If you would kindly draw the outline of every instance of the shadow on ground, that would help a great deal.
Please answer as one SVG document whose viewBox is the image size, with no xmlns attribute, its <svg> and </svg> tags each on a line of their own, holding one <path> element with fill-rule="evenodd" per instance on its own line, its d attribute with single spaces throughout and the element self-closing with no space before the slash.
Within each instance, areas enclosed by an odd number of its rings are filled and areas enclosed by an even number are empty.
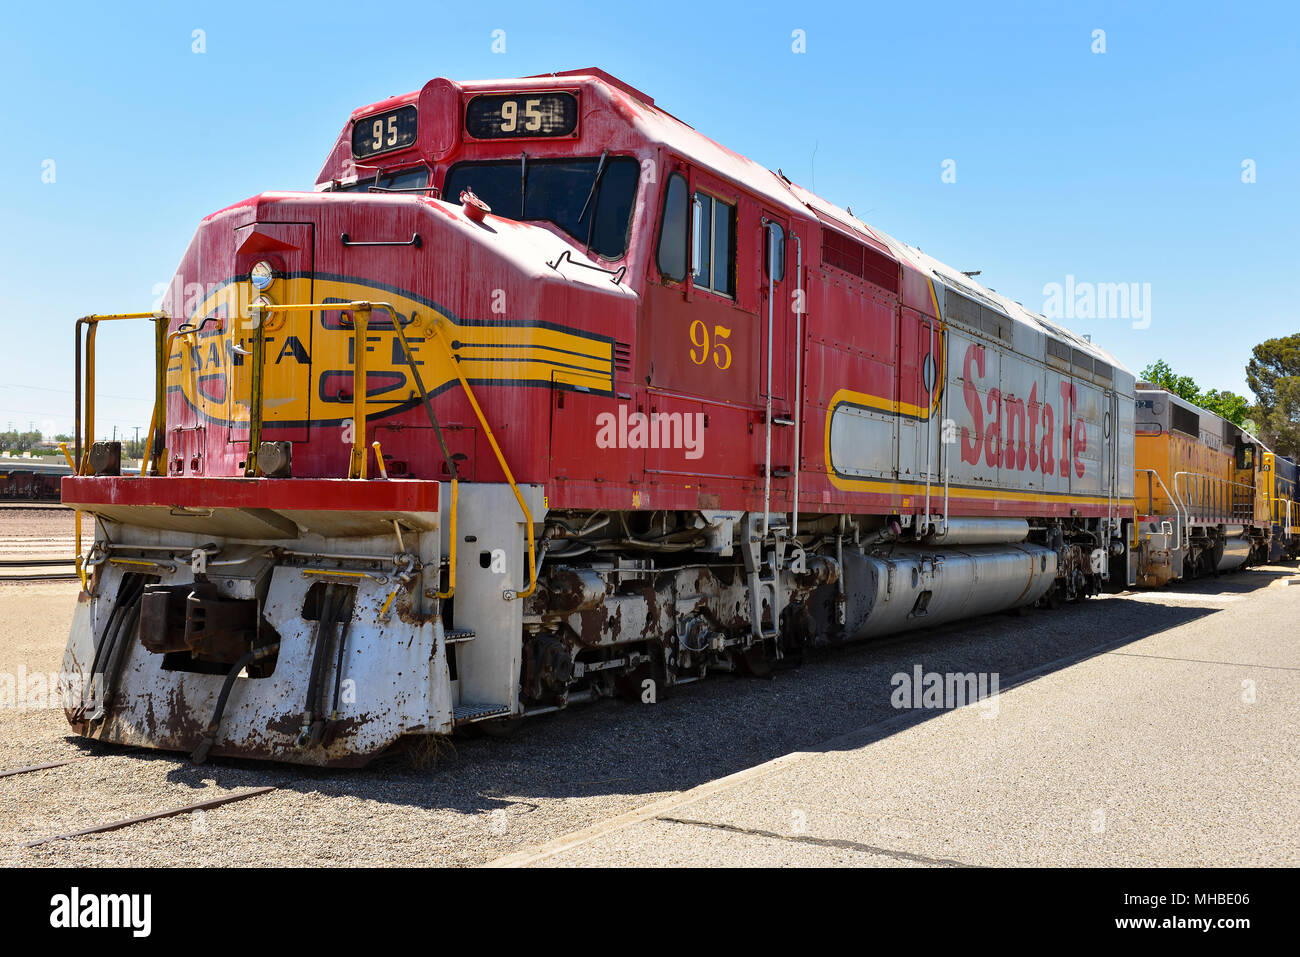
<svg viewBox="0 0 1300 957">
<path fill-rule="evenodd" d="M 721 675 L 680 688 L 653 706 L 604 701 L 528 720 L 512 738 L 460 735 L 434 764 L 421 767 L 404 753 L 387 756 L 358 771 L 341 771 L 222 759 L 197 767 L 179 753 L 130 751 L 132 759 L 170 763 L 169 781 L 198 790 L 216 784 L 228 789 L 267 785 L 332 796 L 358 795 L 387 804 L 479 814 L 507 807 L 526 810 L 531 799 L 581 798 L 607 794 L 646 795 L 684 790 L 796 750 L 824 748 L 831 739 L 857 731 L 843 746 L 859 747 L 944 713 L 937 710 L 897 710 L 891 705 L 892 676 L 920 665 L 925 672 L 998 672 L 1001 691 L 1230 607 L 1220 596 L 1252 594 L 1294 571 L 1273 567 L 1176 586 L 1177 604 L 1161 604 L 1131 592 L 1102 596 L 1056 610 L 993 615 L 870 643 L 812 651 L 799 668 L 781 671 L 768 680 Z M 126 751 L 69 736 L 67 740 L 85 754 L 122 754 Z"/>
</svg>

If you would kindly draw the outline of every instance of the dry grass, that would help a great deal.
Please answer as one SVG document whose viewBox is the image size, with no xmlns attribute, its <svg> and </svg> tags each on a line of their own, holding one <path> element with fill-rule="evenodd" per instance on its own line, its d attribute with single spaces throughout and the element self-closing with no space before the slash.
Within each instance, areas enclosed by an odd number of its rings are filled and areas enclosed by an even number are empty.
<svg viewBox="0 0 1300 957">
<path fill-rule="evenodd" d="M 432 734 L 412 738 L 405 749 L 407 761 L 414 770 L 423 771 L 435 768 L 443 759 L 455 759 L 460 757 L 450 735 Z"/>
</svg>

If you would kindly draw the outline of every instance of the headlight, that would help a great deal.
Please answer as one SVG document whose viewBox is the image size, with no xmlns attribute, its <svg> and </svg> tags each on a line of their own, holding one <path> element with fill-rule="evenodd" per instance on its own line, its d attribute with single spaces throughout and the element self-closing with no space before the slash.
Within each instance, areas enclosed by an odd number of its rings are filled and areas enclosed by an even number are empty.
<svg viewBox="0 0 1300 957">
<path fill-rule="evenodd" d="M 271 313 L 263 310 L 276 304 L 264 294 L 252 300 L 249 305 L 249 316 L 251 320 L 261 307 L 260 322 L 267 331 L 276 331 L 284 321 L 284 314 L 279 312 Z"/>
<path fill-rule="evenodd" d="M 251 268 L 249 277 L 252 284 L 259 291 L 267 289 L 275 279 L 275 272 L 273 267 L 269 262 L 259 261 Z"/>
</svg>

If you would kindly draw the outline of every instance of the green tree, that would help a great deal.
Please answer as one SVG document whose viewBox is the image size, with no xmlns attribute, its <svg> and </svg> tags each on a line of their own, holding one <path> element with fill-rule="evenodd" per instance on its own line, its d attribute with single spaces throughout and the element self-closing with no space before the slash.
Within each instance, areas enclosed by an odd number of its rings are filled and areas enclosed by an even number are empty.
<svg viewBox="0 0 1300 957">
<path fill-rule="evenodd" d="M 30 450 L 42 441 L 42 435 L 39 431 L 21 432 L 15 430 L 0 433 L 0 448 L 15 452 L 22 452 Z"/>
<path fill-rule="evenodd" d="M 1300 376 L 1300 332 L 1292 335 L 1268 340 L 1254 347 L 1246 372 L 1248 386 L 1256 395 L 1260 406 L 1267 412 L 1271 412 L 1279 401 L 1278 394 L 1279 380 L 1287 378 Z"/>
<path fill-rule="evenodd" d="M 1293 459 L 1300 458 L 1300 332 L 1261 342 L 1252 352 L 1251 359 L 1245 366 L 1245 380 L 1259 401 L 1250 412 L 1260 426 L 1260 437 L 1272 449 Z"/>
<path fill-rule="evenodd" d="M 1242 426 L 1251 410 L 1247 399 L 1228 390 L 1211 389 L 1204 392 L 1190 376 L 1178 376 L 1162 358 L 1150 364 L 1139 373 L 1142 380 L 1171 392 L 1191 403 L 1221 416 L 1237 425 Z"/>
<path fill-rule="evenodd" d="M 1261 415 L 1261 436 L 1268 445 L 1280 454 L 1295 459 L 1300 459 L 1300 376 L 1285 376 L 1278 379 L 1275 388 L 1275 403 L 1272 411 Z"/>
<path fill-rule="evenodd" d="M 1212 389 L 1203 394 L 1200 406 L 1215 413 L 1241 427 L 1251 430 L 1247 425 L 1250 408 L 1250 402 L 1244 397 L 1227 390 L 1221 391 Z"/>
<path fill-rule="evenodd" d="M 1261 439 L 1278 453 L 1293 458 L 1300 457 L 1300 332 L 1292 335 L 1267 340 L 1254 348 L 1246 369 L 1247 382 L 1259 402 L 1250 412 L 1259 424 Z"/>
<path fill-rule="evenodd" d="M 1201 400 L 1201 390 L 1191 377 L 1176 375 L 1170 366 L 1161 358 L 1141 370 L 1140 379 L 1153 385 L 1171 392 L 1194 404 L 1199 404 Z"/>
</svg>

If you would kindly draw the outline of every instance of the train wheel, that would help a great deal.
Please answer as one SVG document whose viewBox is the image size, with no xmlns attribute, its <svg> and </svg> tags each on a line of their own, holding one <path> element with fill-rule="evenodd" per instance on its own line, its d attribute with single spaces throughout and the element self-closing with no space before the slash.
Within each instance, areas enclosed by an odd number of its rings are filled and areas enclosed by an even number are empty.
<svg viewBox="0 0 1300 957">
<path fill-rule="evenodd" d="M 755 645 L 734 656 L 738 670 L 743 674 L 749 677 L 769 679 L 773 678 L 773 665 L 763 647 Z"/>
</svg>

